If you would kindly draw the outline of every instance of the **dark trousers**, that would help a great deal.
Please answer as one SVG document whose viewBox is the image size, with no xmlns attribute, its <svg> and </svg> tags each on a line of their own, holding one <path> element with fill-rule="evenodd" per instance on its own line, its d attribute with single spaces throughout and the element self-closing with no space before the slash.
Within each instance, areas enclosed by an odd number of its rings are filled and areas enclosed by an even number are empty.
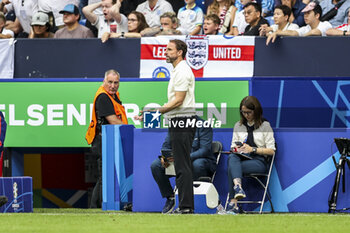
<svg viewBox="0 0 350 233">
<path fill-rule="evenodd" d="M 178 189 L 179 207 L 181 209 L 185 209 L 187 208 L 194 209 L 193 188 L 192 172 L 192 168 L 190 156 L 191 150 L 196 128 L 194 127 L 182 127 L 185 125 L 187 120 L 193 119 L 193 117 L 179 117 L 175 118 L 172 118 L 169 127 L 170 140 L 174 159 L 174 163 L 176 174 L 176 185 Z"/>
<path fill-rule="evenodd" d="M 101 208 L 102 198 L 102 139 L 101 135 L 97 135 L 92 143 L 92 151 L 96 156 L 97 161 L 98 175 L 96 183 L 93 190 L 90 204 L 90 208 Z"/>
<path fill-rule="evenodd" d="M 167 198 L 174 195 L 173 191 L 173 187 L 171 185 L 168 179 L 174 176 L 169 176 L 165 174 L 165 169 L 166 168 L 162 167 L 161 162 L 159 158 L 156 158 L 151 165 L 151 169 L 153 177 L 157 184 L 160 190 L 161 194 L 163 198 Z M 200 177 L 211 177 L 213 173 L 211 168 L 212 166 L 212 162 L 207 159 L 203 158 L 195 159 L 192 163 L 192 172 L 193 180 L 197 180 Z"/>
<path fill-rule="evenodd" d="M 230 154 L 228 160 L 228 164 L 227 168 L 228 174 L 228 181 L 229 187 L 228 185 L 231 200 L 234 196 L 233 183 L 233 179 L 238 178 L 242 178 L 243 174 L 256 173 L 263 173 L 267 172 L 267 165 L 264 158 L 263 157 L 258 155 L 254 156 L 252 160 L 241 160 L 240 157 L 235 154 Z"/>
</svg>

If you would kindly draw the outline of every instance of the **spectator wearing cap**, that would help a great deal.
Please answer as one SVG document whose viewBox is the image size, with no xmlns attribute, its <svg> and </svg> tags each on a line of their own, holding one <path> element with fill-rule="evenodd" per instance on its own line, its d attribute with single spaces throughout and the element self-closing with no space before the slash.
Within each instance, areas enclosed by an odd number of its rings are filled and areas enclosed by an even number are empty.
<svg viewBox="0 0 350 233">
<path fill-rule="evenodd" d="M 205 15 L 203 27 L 203 31 L 205 35 L 216 35 L 221 34 L 222 36 L 222 33 L 218 33 L 220 22 L 220 18 L 215 14 L 211 14 L 206 16 Z"/>
<path fill-rule="evenodd" d="M 350 10 L 350 0 L 323 0 L 319 2 L 322 9 L 324 15 L 325 15 L 334 8 L 336 7 L 337 9 L 336 13 L 337 12 L 335 16 L 329 19 L 327 19 L 331 24 L 333 27 L 337 27 L 343 24 L 347 23 L 348 19 L 347 21 L 348 14 Z M 341 2 L 343 2 L 341 6 L 339 7 L 335 6 Z"/>
<path fill-rule="evenodd" d="M 102 1 L 89 5 L 83 8 L 83 12 L 85 16 L 90 23 L 98 29 L 98 37 L 101 38 L 104 33 L 117 33 L 128 32 L 128 21 L 126 16 L 120 13 L 120 8 L 123 0 L 102 0 Z M 103 15 L 98 15 L 93 12 L 102 6 Z"/>
<path fill-rule="evenodd" d="M 160 25 L 160 17 L 163 13 L 168 12 L 174 12 L 172 7 L 170 3 L 165 0 L 147 0 L 137 6 L 136 11 L 140 12 L 145 16 L 147 24 L 151 27 L 161 26 Z"/>
<path fill-rule="evenodd" d="M 80 2 L 80 0 L 37 0 L 38 2 L 38 11 L 44 12 L 47 13 L 52 12 L 52 13 L 54 20 L 55 26 L 60 28 L 64 27 L 63 19 L 63 15 L 58 12 L 63 9 L 67 4 L 71 4 L 78 5 Z"/>
<path fill-rule="evenodd" d="M 65 25 L 66 26 L 62 28 L 57 31 L 56 32 L 54 38 L 93 38 L 94 36 L 90 29 L 84 26 L 79 24 L 80 15 L 78 7 L 72 4 L 69 4 L 64 7 L 65 8 L 58 13 L 63 14 L 63 21 Z"/>
<path fill-rule="evenodd" d="M 277 36 L 326 36 L 326 31 L 331 28 L 332 28 L 332 25 L 327 21 L 322 22 L 321 23 L 320 18 L 322 14 L 322 9 L 318 3 L 314 1 L 311 1 L 302 11 L 304 14 L 304 18 L 305 22 L 307 25 L 296 30 L 277 31 L 269 35 L 266 42 L 266 45 L 268 45 L 270 41 L 274 42 Z"/>
<path fill-rule="evenodd" d="M 335 28 L 331 28 L 326 31 L 327 36 L 349 36 L 350 34 L 350 10 L 348 13 L 347 21 L 348 20 L 346 24 L 341 25 Z"/>
<path fill-rule="evenodd" d="M 284 31 L 287 30 L 295 30 L 299 28 L 300 27 L 296 24 L 288 22 L 291 15 L 291 8 L 285 5 L 280 5 L 276 7 L 275 6 L 274 14 L 273 18 L 275 23 L 269 27 L 266 25 L 262 25 L 260 29 L 260 36 L 267 36 L 267 35 L 277 31 L 278 30 Z"/>
<path fill-rule="evenodd" d="M 48 14 L 47 14 L 43 12 L 38 12 L 33 16 L 31 26 L 32 26 L 32 30 L 28 38 L 52 38 L 54 37 L 54 33 L 50 32 L 50 27 L 49 18 Z"/>
<path fill-rule="evenodd" d="M 244 13 L 245 19 L 248 24 L 248 25 L 245 29 L 243 35 L 252 36 L 259 36 L 259 29 L 261 25 L 265 24 L 269 25 L 268 21 L 262 17 L 261 11 L 261 5 L 252 1 L 244 6 Z"/>
<path fill-rule="evenodd" d="M 5 15 L 1 12 L 0 13 L 0 39 L 6 39 L 14 37 L 14 35 L 13 31 L 9 30 L 5 28 L 6 23 L 6 19 Z"/>
<path fill-rule="evenodd" d="M 15 12 L 16 18 L 14 22 L 8 22 L 7 29 L 12 30 L 15 34 L 19 34 L 18 37 L 22 37 L 27 38 L 31 30 L 31 25 L 32 17 L 38 10 L 37 0 L 2 0 L 0 3 L 0 11 L 1 11 L 5 14 L 9 12 L 14 11 Z"/>
</svg>

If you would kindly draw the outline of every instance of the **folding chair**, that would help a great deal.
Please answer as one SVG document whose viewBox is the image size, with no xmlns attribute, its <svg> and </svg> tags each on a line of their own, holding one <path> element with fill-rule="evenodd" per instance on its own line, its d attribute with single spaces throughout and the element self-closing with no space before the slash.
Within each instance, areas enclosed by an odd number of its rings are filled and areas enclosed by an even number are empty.
<svg viewBox="0 0 350 233">
<path fill-rule="evenodd" d="M 220 160 L 222 149 L 222 143 L 218 141 L 213 141 L 212 144 L 212 153 L 215 155 L 216 159 L 216 165 L 218 166 Z M 211 177 L 200 177 L 199 176 L 198 181 L 209 182 L 213 183 L 216 173 L 216 169 Z"/>
<path fill-rule="evenodd" d="M 260 204 L 260 207 L 259 214 L 261 214 L 264 206 L 266 197 L 270 203 L 271 207 L 271 214 L 272 212 L 273 214 L 274 210 L 273 204 L 271 200 L 271 196 L 268 190 L 268 186 L 270 181 L 270 178 L 275 157 L 275 153 L 274 155 L 270 157 L 268 173 L 255 173 L 243 174 L 243 177 L 253 179 L 262 187 L 264 191 L 262 199 L 260 201 L 256 201 L 244 200 L 237 201 L 238 204 Z M 226 202 L 225 206 L 225 210 L 228 204 L 229 200 L 229 193 L 228 193 Z"/>
</svg>

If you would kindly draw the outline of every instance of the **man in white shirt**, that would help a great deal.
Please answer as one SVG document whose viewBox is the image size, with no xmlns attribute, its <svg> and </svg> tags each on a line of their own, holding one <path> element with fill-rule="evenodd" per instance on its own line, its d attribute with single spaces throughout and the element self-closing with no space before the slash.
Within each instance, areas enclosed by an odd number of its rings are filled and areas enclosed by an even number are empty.
<svg viewBox="0 0 350 233">
<path fill-rule="evenodd" d="M 60 1 L 54 0 L 38 0 L 38 10 L 47 13 L 52 12 L 55 20 L 55 26 L 59 27 L 64 26 L 63 17 L 63 15 L 58 12 L 63 9 L 66 5 L 70 4 L 79 5 L 80 0 L 58 0 Z"/>
<path fill-rule="evenodd" d="M 270 41 L 274 42 L 277 36 L 326 36 L 326 31 L 331 28 L 332 28 L 331 24 L 327 21 L 322 22 L 321 23 L 320 18 L 322 14 L 322 9 L 318 3 L 314 2 L 310 2 L 302 11 L 304 14 L 304 18 L 305 22 L 307 25 L 298 29 L 295 30 L 277 31 L 269 35 L 266 42 L 266 45 L 268 45 Z"/>
<path fill-rule="evenodd" d="M 195 120 L 195 98 L 194 94 L 195 86 L 195 78 L 193 72 L 184 59 L 187 51 L 187 47 L 186 43 L 180 40 L 170 40 L 166 49 L 166 62 L 170 63 L 174 66 L 168 86 L 168 102 L 159 109 L 160 113 L 164 114 L 169 120 L 169 132 L 176 174 L 176 185 L 178 189 L 179 197 L 179 208 L 174 212 L 182 214 L 192 214 L 194 209 L 192 171 L 190 155 L 196 127 L 188 124 L 191 121 Z"/>
<path fill-rule="evenodd" d="M 160 17 L 163 13 L 168 12 L 173 12 L 173 9 L 170 3 L 165 0 L 148 0 L 143 3 L 137 6 L 136 11 L 140 12 L 145 16 L 147 24 L 151 27 L 160 26 Z"/>
<path fill-rule="evenodd" d="M 128 32 L 128 21 L 125 15 L 121 14 L 120 11 L 122 0 L 102 0 L 102 1 L 87 6 L 83 8 L 83 12 L 85 16 L 91 23 L 94 26 L 98 29 L 98 38 L 101 38 L 105 32 L 114 33 Z M 101 7 L 104 15 L 97 15 L 93 12 Z"/>
<path fill-rule="evenodd" d="M 185 214 L 192 214 L 194 209 L 193 188 L 192 170 L 190 154 L 193 141 L 196 130 L 195 94 L 195 78 L 193 72 L 184 59 L 187 52 L 187 44 L 179 39 L 169 40 L 165 54 L 167 63 L 171 63 L 174 68 L 172 72 L 168 86 L 168 102 L 158 109 L 160 113 L 165 114 L 165 117 L 169 119 L 169 133 L 172 156 L 174 160 L 175 171 L 176 175 L 176 187 L 178 188 L 179 208 L 174 211 L 174 213 Z M 144 118 L 136 116 L 134 120 L 141 120 Z"/>
<path fill-rule="evenodd" d="M 21 32 L 25 32 L 26 36 L 22 36 L 26 38 L 29 34 L 31 30 L 31 25 L 32 17 L 38 10 L 38 4 L 37 0 L 28 0 L 24 1 L 20 0 L 2 0 L 0 4 L 0 11 L 1 11 L 6 14 L 7 12 L 14 11 L 16 16 L 16 20 L 8 25 L 6 28 L 13 31 L 16 35 L 17 34 Z"/>
</svg>

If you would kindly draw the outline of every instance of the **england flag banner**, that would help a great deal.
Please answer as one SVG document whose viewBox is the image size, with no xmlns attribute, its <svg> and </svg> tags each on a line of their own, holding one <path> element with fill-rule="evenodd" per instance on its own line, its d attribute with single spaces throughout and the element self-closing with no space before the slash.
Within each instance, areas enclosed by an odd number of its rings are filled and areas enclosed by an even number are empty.
<svg viewBox="0 0 350 233">
<path fill-rule="evenodd" d="M 14 61 L 15 51 L 14 46 L 15 48 L 14 41 L 15 42 L 13 38 L 9 39 L 1 39 L 0 42 L 0 79 L 13 79 L 14 71 Z"/>
<path fill-rule="evenodd" d="M 140 78 L 169 78 L 173 68 L 171 64 L 167 63 L 165 53 L 168 42 L 172 39 L 179 39 L 186 42 L 188 50 L 185 58 L 187 63 L 193 70 L 195 77 L 217 78 L 228 77 L 252 77 L 254 70 L 254 55 L 255 37 L 245 37 L 243 36 L 235 37 L 218 36 L 171 36 L 149 37 L 141 38 L 141 45 Z"/>
</svg>

